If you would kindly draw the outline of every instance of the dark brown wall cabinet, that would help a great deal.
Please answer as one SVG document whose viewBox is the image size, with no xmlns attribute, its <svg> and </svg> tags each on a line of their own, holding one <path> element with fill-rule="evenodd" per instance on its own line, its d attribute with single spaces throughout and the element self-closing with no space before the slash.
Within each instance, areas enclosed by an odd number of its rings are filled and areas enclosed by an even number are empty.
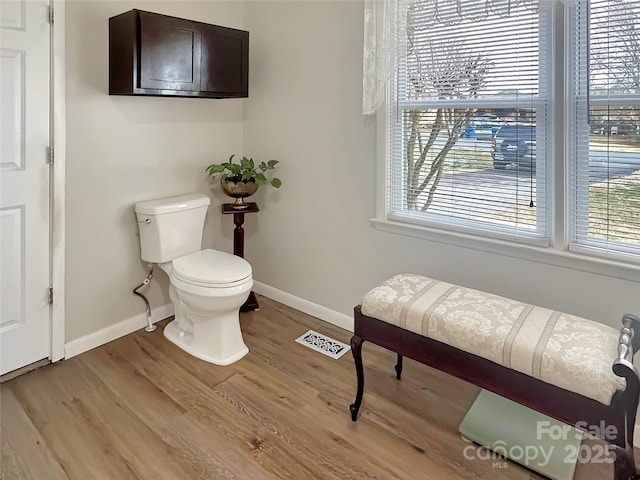
<svg viewBox="0 0 640 480">
<path fill-rule="evenodd" d="M 248 60 L 249 32 L 137 10 L 132 10 L 109 19 L 109 95 L 181 96 L 215 98 L 227 98 L 248 97 Z"/>
</svg>

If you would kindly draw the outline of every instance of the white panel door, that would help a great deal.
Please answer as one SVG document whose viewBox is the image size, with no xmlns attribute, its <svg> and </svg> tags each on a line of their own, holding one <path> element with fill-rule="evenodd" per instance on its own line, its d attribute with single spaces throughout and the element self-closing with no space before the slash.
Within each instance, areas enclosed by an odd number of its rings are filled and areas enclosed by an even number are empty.
<svg viewBox="0 0 640 480">
<path fill-rule="evenodd" d="M 50 135 L 49 93 L 50 79 L 49 57 L 50 27 L 48 20 L 49 3 L 45 0 L 0 0 L 0 375 L 50 356 L 50 311 L 48 300 L 50 262 L 49 231 L 49 166 L 47 162 L 47 151 Z"/>
</svg>

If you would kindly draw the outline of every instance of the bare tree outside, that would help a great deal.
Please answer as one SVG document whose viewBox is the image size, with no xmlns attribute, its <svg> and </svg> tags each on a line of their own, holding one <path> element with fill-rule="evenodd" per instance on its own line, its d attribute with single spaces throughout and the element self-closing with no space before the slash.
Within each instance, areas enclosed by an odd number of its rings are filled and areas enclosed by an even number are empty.
<svg viewBox="0 0 640 480">
<path fill-rule="evenodd" d="M 592 94 L 640 94 L 640 10 L 636 8 L 630 8 L 625 2 L 611 4 L 608 19 L 609 36 L 593 39 L 590 46 L 591 51 L 590 74 L 590 89 Z M 608 112 L 600 113 L 594 110 L 591 115 L 592 123 L 596 125 L 595 132 L 600 127 L 602 133 L 611 133 L 611 125 L 605 125 L 606 122 L 618 124 L 614 127 L 616 133 L 633 133 L 640 134 L 640 112 L 636 105 L 620 105 L 615 113 Z M 615 49 L 609 46 L 615 44 Z"/>
<path fill-rule="evenodd" d="M 435 44 L 428 36 L 428 32 L 416 20 L 416 15 L 419 11 L 419 4 L 415 4 L 408 12 L 407 25 L 407 67 L 408 95 L 415 100 L 456 100 L 477 98 L 485 83 L 485 78 L 491 63 L 484 54 L 475 53 L 462 41 Z M 476 114 L 477 108 L 452 108 L 444 107 L 429 109 L 414 109 L 406 112 L 407 132 L 407 162 L 408 172 L 407 205 L 409 209 L 425 211 L 431 204 L 443 173 L 447 155 L 464 133 Z M 436 145 L 436 140 L 443 135 L 445 139 L 444 146 Z"/>
<path fill-rule="evenodd" d="M 640 10 L 628 7 L 625 3 L 613 4 L 609 20 L 610 38 L 592 40 L 592 82 L 598 87 L 598 73 L 606 73 L 607 79 L 607 86 L 611 93 L 640 93 Z M 615 43 L 616 47 L 613 51 L 608 46 Z"/>
</svg>

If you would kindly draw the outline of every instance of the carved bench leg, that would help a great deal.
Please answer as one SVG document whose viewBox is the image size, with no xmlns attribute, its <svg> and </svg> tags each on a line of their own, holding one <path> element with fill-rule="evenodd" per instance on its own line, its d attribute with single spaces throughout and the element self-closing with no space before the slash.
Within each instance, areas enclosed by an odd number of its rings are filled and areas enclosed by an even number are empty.
<svg viewBox="0 0 640 480">
<path fill-rule="evenodd" d="M 351 418 L 354 423 L 357 419 L 358 412 L 362 402 L 364 387 L 364 376 L 362 358 L 362 348 L 363 340 L 361 337 L 354 335 L 350 342 L 352 354 L 354 358 L 357 377 L 357 391 L 354 403 L 350 405 Z"/>
<path fill-rule="evenodd" d="M 397 356 L 397 363 L 395 366 L 396 376 L 397 380 L 400 380 L 403 367 L 403 356 L 399 354 Z"/>
<path fill-rule="evenodd" d="M 635 480 L 639 477 L 635 465 L 633 451 L 633 447 L 626 449 L 617 446 L 609 445 L 609 453 L 615 458 L 614 463 L 614 480 Z"/>
</svg>

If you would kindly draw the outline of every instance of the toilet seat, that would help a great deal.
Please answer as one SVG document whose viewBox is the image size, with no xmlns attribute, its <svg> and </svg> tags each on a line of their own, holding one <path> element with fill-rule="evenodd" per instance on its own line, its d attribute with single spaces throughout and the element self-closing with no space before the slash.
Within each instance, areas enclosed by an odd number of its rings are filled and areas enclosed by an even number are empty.
<svg viewBox="0 0 640 480">
<path fill-rule="evenodd" d="M 231 254 L 211 249 L 204 249 L 178 258 L 173 260 L 171 275 L 174 279 L 190 285 L 211 288 L 228 288 L 244 284 L 251 278 L 252 272 L 250 264 L 242 258 Z"/>
</svg>

